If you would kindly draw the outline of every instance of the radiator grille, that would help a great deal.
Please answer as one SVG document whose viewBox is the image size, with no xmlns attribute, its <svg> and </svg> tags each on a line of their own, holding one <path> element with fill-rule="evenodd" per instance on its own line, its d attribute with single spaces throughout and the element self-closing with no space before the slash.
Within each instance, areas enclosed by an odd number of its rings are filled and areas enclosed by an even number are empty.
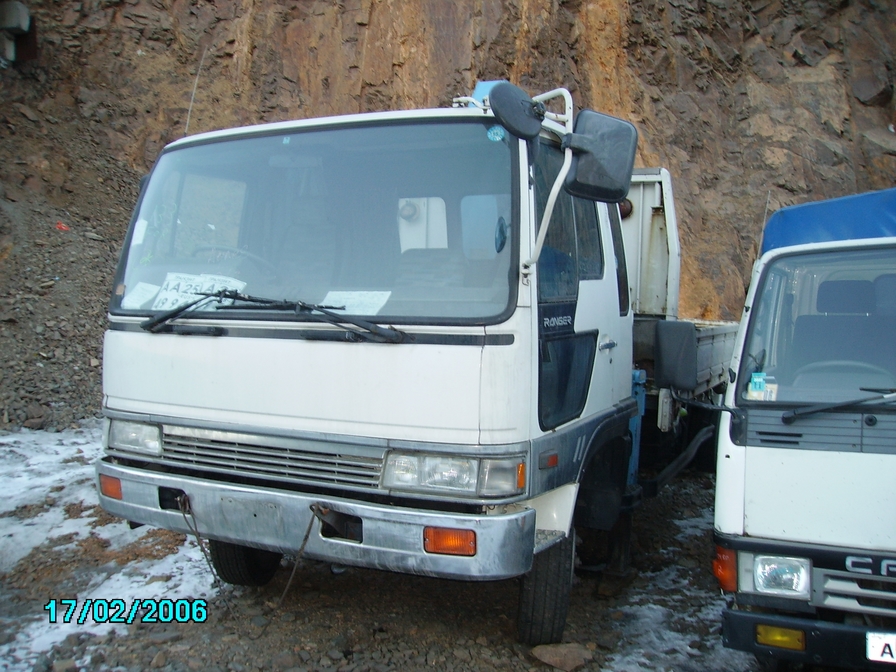
<svg viewBox="0 0 896 672">
<path fill-rule="evenodd" d="M 896 577 L 860 577 L 855 574 L 815 568 L 813 580 L 814 589 L 813 602 L 815 606 L 886 617 L 896 618 Z"/>
<path fill-rule="evenodd" d="M 864 413 L 841 411 L 820 413 L 800 417 L 788 426 L 781 421 L 785 407 L 770 408 L 752 408 L 748 409 L 747 436 L 748 445 L 761 447 L 887 454 L 896 454 L 896 416 L 891 408 L 871 407 Z"/>
<path fill-rule="evenodd" d="M 385 454 L 384 448 L 314 440 L 286 438 L 164 426 L 161 462 L 168 465 L 222 474 L 315 485 L 347 487 L 355 489 L 376 489 L 379 485 Z"/>
</svg>

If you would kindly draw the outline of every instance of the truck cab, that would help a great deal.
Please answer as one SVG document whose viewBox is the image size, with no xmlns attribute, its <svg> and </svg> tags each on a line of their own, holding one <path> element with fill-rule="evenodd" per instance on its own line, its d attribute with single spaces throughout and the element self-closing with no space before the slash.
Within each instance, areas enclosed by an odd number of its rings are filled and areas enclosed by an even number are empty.
<svg viewBox="0 0 896 672">
<path fill-rule="evenodd" d="M 96 465 L 101 502 L 105 509 L 128 520 L 205 536 L 217 574 L 230 583 L 260 585 L 270 580 L 284 553 L 341 564 L 453 579 L 492 580 L 521 576 L 519 639 L 534 644 L 559 641 L 565 623 L 575 550 L 575 526 L 607 531 L 615 525 L 632 493 L 632 422 L 639 422 L 639 404 L 632 394 L 633 316 L 618 203 L 629 193 L 637 134 L 629 123 L 586 110 L 574 116 L 571 95 L 560 89 L 532 98 L 509 83 L 499 83 L 446 109 L 391 112 L 277 123 L 189 136 L 166 147 L 143 186 L 118 266 L 104 347 L 105 454 Z"/>
<path fill-rule="evenodd" d="M 729 387 L 718 434 L 715 528 L 717 555 L 713 570 L 730 599 L 722 621 L 725 646 L 752 652 L 771 667 L 795 663 L 819 664 L 863 669 L 892 669 L 896 661 L 896 490 L 893 486 L 896 452 L 896 189 L 783 208 L 772 216 L 764 229 L 763 254 L 755 266 L 731 366 L 734 384 Z"/>
</svg>

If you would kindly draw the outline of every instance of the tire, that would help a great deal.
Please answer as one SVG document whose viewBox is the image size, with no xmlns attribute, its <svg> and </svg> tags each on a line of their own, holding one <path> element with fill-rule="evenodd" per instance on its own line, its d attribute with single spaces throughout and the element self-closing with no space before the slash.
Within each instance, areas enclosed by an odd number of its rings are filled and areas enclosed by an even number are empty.
<svg viewBox="0 0 896 672">
<path fill-rule="evenodd" d="M 209 544 L 212 563 L 220 579 L 229 584 L 245 586 L 263 586 L 270 582 L 280 565 L 283 554 L 214 540 L 210 540 Z"/>
<path fill-rule="evenodd" d="M 530 646 L 557 643 L 561 641 L 567 618 L 574 568 L 575 540 L 574 527 L 565 539 L 535 556 L 531 571 L 523 576 L 520 591 L 517 626 L 519 641 Z"/>
</svg>

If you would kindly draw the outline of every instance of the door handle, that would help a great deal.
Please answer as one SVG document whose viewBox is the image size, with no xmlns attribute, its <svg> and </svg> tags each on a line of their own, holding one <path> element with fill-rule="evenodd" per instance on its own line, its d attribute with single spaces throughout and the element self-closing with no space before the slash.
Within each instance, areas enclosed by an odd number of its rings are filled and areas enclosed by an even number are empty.
<svg viewBox="0 0 896 672">
<path fill-rule="evenodd" d="M 618 343 L 613 340 L 609 340 L 599 344 L 598 349 L 600 351 L 609 350 L 617 347 Z"/>
</svg>

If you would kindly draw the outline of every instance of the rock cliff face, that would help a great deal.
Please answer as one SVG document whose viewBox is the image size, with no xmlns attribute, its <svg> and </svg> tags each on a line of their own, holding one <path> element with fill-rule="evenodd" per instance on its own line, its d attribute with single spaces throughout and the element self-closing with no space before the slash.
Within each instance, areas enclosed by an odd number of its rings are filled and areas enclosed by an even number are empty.
<svg viewBox="0 0 896 672">
<path fill-rule="evenodd" d="M 444 105 L 471 90 L 477 80 L 507 78 L 534 94 L 560 85 L 571 89 L 578 104 L 632 120 L 641 132 L 639 165 L 666 165 L 674 177 L 683 254 L 682 315 L 724 319 L 738 316 L 766 212 L 784 205 L 896 185 L 896 136 L 886 128 L 893 123 L 896 28 L 895 0 L 452 0 L 292 0 L 85 0 L 78 2 L 30 0 L 29 7 L 37 22 L 41 57 L 0 71 L 0 241 L 0 341 L 26 348 L 15 362 L 49 349 L 43 342 L 32 343 L 34 314 L 22 311 L 21 296 L 53 298 L 65 284 L 72 295 L 58 304 L 77 317 L 54 314 L 43 321 L 72 323 L 92 314 L 101 320 L 114 257 L 134 201 L 136 178 L 150 167 L 163 144 L 181 136 L 234 125 L 362 111 Z M 68 347 L 96 360 L 102 324 L 89 323 Z M 37 392 L 22 392 L 9 422 L 22 415 L 26 402 L 47 403 Z M 72 242 L 62 245 L 52 223 L 69 218 Z M 96 401 L 98 382 L 89 376 L 85 396 Z M 79 245 L 96 253 L 78 261 Z"/>
<path fill-rule="evenodd" d="M 685 314 L 736 316 L 758 245 L 765 214 L 785 205 L 896 185 L 896 136 L 886 128 L 893 120 L 894 37 L 896 4 L 825 1 L 665 2 L 649 0 L 631 4 L 627 49 L 629 67 L 639 82 L 632 109 L 644 132 L 645 151 L 670 168 L 677 179 L 678 212 L 683 228 Z"/>
</svg>

